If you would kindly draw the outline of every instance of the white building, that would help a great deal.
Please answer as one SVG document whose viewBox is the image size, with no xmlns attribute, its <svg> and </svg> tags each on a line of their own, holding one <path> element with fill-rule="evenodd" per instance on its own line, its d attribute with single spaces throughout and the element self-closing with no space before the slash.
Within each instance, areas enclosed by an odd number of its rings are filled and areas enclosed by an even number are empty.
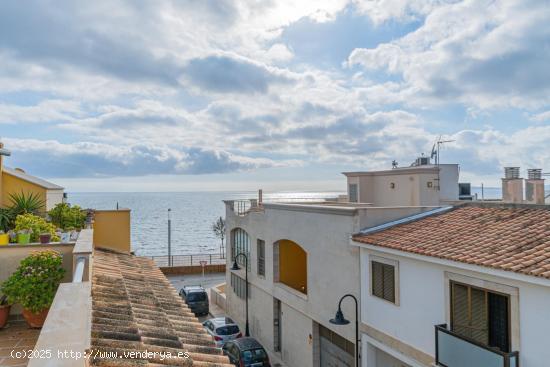
<svg viewBox="0 0 550 367">
<path fill-rule="evenodd" d="M 360 249 L 361 267 L 361 296 L 362 366 L 375 367 L 437 366 L 456 367 L 541 367 L 550 365 L 550 345 L 547 334 L 550 329 L 550 207 L 541 205 L 471 203 L 463 206 L 439 210 L 365 230 L 353 237 L 352 245 Z"/>
<path fill-rule="evenodd" d="M 298 203 L 267 203 L 226 201 L 226 219 L 229 243 L 227 257 L 232 260 L 236 254 L 245 253 L 249 260 L 249 315 L 251 335 L 256 338 L 270 351 L 275 354 L 289 367 L 332 366 L 354 366 L 355 331 L 353 325 L 335 326 L 328 321 L 334 317 L 340 298 L 348 292 L 360 297 L 360 264 L 359 249 L 349 246 L 349 237 L 363 228 L 376 226 L 396 219 L 432 210 L 442 202 L 458 199 L 458 165 L 450 165 L 441 169 L 436 166 L 425 165 L 384 171 L 347 173 L 349 198 L 331 201 Z M 239 255 L 238 260 L 242 270 L 227 270 L 226 311 L 244 327 L 245 319 L 245 258 Z M 353 321 L 354 305 L 347 299 L 343 304 L 343 312 Z"/>
</svg>

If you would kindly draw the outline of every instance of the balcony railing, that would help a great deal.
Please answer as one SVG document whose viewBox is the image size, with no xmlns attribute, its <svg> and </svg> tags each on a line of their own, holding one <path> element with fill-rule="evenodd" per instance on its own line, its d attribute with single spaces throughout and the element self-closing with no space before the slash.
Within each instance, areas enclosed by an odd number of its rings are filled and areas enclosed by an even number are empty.
<svg viewBox="0 0 550 367">
<path fill-rule="evenodd" d="M 436 365 L 444 367 L 470 367 L 474 366 L 493 367 L 519 367 L 519 352 L 505 353 L 487 346 L 448 330 L 446 324 L 435 325 Z"/>
<path fill-rule="evenodd" d="M 217 253 L 213 254 L 199 254 L 177 255 L 170 255 L 170 263 L 168 256 L 150 256 L 151 259 L 155 261 L 156 265 L 160 267 L 166 267 L 170 266 L 174 267 L 183 266 L 191 266 L 212 265 L 226 265 L 226 260 L 225 255 Z"/>
</svg>

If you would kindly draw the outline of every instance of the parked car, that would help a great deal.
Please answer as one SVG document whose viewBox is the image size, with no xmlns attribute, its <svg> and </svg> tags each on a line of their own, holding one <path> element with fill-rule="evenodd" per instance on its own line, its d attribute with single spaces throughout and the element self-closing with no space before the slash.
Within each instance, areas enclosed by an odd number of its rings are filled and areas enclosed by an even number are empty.
<svg viewBox="0 0 550 367">
<path fill-rule="evenodd" d="M 229 341 L 223 345 L 222 349 L 224 354 L 228 356 L 231 363 L 238 367 L 271 367 L 267 353 L 260 343 L 256 339 L 249 337 L 243 337 L 245 338 L 240 338 Z"/>
<path fill-rule="evenodd" d="M 226 317 L 220 317 L 214 318 L 208 320 L 203 323 L 205 330 L 215 339 L 217 347 L 222 347 L 225 343 L 231 340 L 242 337 L 242 334 L 240 330 L 238 325 L 230 318 Z"/>
<path fill-rule="evenodd" d="M 184 286 L 179 292 L 179 294 L 195 315 L 208 315 L 209 311 L 209 302 L 207 293 L 205 289 L 201 286 Z"/>
</svg>

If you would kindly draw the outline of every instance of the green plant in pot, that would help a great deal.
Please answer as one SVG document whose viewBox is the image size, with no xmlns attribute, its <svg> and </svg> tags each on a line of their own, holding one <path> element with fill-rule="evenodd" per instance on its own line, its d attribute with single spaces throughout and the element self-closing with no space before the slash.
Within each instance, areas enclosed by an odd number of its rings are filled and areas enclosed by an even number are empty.
<svg viewBox="0 0 550 367">
<path fill-rule="evenodd" d="M 9 210 L 16 216 L 23 214 L 36 214 L 34 215 L 42 214 L 46 205 L 45 201 L 37 194 L 33 193 L 26 193 L 22 191 L 21 193 L 13 193 L 9 195 L 11 203 Z"/>
<path fill-rule="evenodd" d="M 81 230 L 85 226 L 86 220 L 86 212 L 76 205 L 72 206 L 66 203 L 59 203 L 47 213 L 51 219 L 52 223 L 65 231 L 72 227 L 77 230 Z"/>
<path fill-rule="evenodd" d="M 22 228 L 17 231 L 17 243 L 22 245 L 29 244 L 31 241 L 31 230 L 26 228 Z"/>
<path fill-rule="evenodd" d="M 12 306 L 8 303 L 8 299 L 6 295 L 0 295 L 0 329 L 2 329 L 7 323 L 11 307 Z"/>
<path fill-rule="evenodd" d="M 20 231 L 25 230 L 30 231 L 30 242 L 38 242 L 41 234 L 49 233 L 51 236 L 50 241 L 56 242 L 59 241 L 59 237 L 56 234 L 56 230 L 55 226 L 51 223 L 47 222 L 44 218 L 37 216 L 33 214 L 28 213 L 26 214 L 18 215 L 15 221 L 15 230 Z"/>
<path fill-rule="evenodd" d="M 52 303 L 59 285 L 66 271 L 62 267 L 62 258 L 61 254 L 53 250 L 44 250 L 31 253 L 27 258 L 23 259 L 17 269 L 1 286 L 1 290 L 7 297 L 7 302 L 11 304 L 17 303 L 22 305 L 23 309 L 23 315 L 30 327 L 42 327 L 44 323 L 49 309 Z"/>
</svg>

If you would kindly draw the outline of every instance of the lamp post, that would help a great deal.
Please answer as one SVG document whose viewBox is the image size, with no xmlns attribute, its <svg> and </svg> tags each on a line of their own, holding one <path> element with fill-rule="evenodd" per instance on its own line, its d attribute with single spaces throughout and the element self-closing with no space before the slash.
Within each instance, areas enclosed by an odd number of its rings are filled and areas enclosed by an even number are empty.
<svg viewBox="0 0 550 367">
<path fill-rule="evenodd" d="M 341 309 L 341 305 L 343 300 L 348 297 L 352 298 L 355 303 L 355 332 L 356 336 L 355 345 L 355 362 L 356 367 L 359 367 L 359 340 L 358 317 L 358 303 L 357 299 L 354 295 L 350 294 L 345 294 L 340 300 L 338 306 L 338 310 L 335 316 L 335 318 L 330 320 L 330 323 L 337 325 L 346 325 L 351 322 L 345 318 Z"/>
<path fill-rule="evenodd" d="M 244 253 L 238 253 L 234 258 L 234 262 L 232 267 L 231 270 L 239 270 L 241 269 L 237 262 L 237 258 L 242 255 L 245 259 L 245 278 L 246 288 L 245 292 L 246 314 L 245 334 L 246 338 L 250 336 L 249 329 L 248 305 L 248 286 L 249 288 L 248 279 L 248 256 Z"/>
<path fill-rule="evenodd" d="M 169 267 L 172 266 L 171 255 L 171 210 L 169 207 L 168 212 L 168 265 Z"/>
</svg>

